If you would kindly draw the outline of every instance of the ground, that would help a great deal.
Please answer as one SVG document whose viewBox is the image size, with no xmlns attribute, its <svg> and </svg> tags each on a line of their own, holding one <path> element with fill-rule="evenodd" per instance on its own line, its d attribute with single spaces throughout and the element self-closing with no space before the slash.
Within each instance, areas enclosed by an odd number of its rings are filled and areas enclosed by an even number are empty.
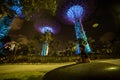
<svg viewBox="0 0 120 80">
<path fill-rule="evenodd" d="M 51 64 L 53 63 L 39 64 L 41 63 L 37 64 L 31 64 L 23 63 L 25 64 L 21 63 L 23 64 L 8 64 L 0 65 L 0 80 L 42 80 L 42 78 L 46 72 L 47 72 L 54 69 L 59 67 L 69 65 L 74 63 L 55 63 Z"/>
<path fill-rule="evenodd" d="M 19 64 L 4 64 L 0 65 L 0 80 L 42 80 L 43 76 L 50 72 L 58 69 L 64 71 L 68 73 L 69 72 L 73 73 L 71 71 L 73 68 L 74 72 L 80 71 L 80 67 L 84 69 L 87 69 L 85 65 L 87 65 L 87 66 L 92 64 L 94 67 L 97 62 L 96 70 L 98 68 L 99 71 L 99 68 L 101 68 L 101 67 L 99 67 L 99 62 L 100 63 L 102 64 L 101 66 L 107 67 L 104 64 L 101 63 L 108 63 L 107 65 L 109 66 L 108 64 L 110 64 L 120 66 L 120 59 L 102 59 L 100 60 L 94 60 L 90 63 L 86 64 L 85 62 L 85 64 L 81 63 L 82 64 L 76 64 L 75 62 L 67 63 L 46 63 L 42 64 L 38 63 L 39 64 L 35 63 L 37 64 L 29 64 L 25 63 Z M 62 66 L 67 66 L 65 67 Z M 85 66 L 83 67 L 80 66 Z M 62 69 L 65 68 L 64 70 Z M 76 70 L 78 71 L 75 71 Z"/>
<path fill-rule="evenodd" d="M 44 75 L 43 80 L 120 80 L 119 73 L 120 75 L 120 59 L 105 59 L 107 60 L 103 59 L 105 60 L 96 60 L 89 63 L 82 63 L 74 64 L 66 66 L 61 67 L 48 72 Z"/>
</svg>

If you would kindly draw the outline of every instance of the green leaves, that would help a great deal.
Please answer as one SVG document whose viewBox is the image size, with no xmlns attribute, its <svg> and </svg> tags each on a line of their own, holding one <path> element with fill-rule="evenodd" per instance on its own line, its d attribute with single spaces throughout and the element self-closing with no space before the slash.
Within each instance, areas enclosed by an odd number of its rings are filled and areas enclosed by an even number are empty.
<svg viewBox="0 0 120 80">
<path fill-rule="evenodd" d="M 82 38 L 81 38 L 76 41 L 80 44 L 87 45 L 87 42 Z"/>
<path fill-rule="evenodd" d="M 27 14 L 26 15 L 26 18 L 29 20 L 32 15 L 33 17 L 33 14 L 37 12 L 41 12 L 42 10 L 46 10 L 50 11 L 52 15 L 55 15 L 56 10 L 57 6 L 56 0 L 21 0 L 21 3 L 23 7 L 23 13 Z"/>
</svg>

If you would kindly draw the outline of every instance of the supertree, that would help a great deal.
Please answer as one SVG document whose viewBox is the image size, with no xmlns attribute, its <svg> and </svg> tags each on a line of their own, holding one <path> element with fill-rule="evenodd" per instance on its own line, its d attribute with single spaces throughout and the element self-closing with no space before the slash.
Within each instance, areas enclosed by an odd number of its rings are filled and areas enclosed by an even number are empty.
<svg viewBox="0 0 120 80">
<path fill-rule="evenodd" d="M 76 38 L 77 40 L 76 47 L 77 45 L 76 50 L 76 54 L 79 54 L 80 53 L 79 46 L 81 44 L 85 45 L 86 46 L 85 49 L 86 52 L 91 52 L 91 50 L 88 42 L 87 39 L 85 32 L 83 28 L 82 21 L 86 20 L 88 16 L 92 13 L 95 8 L 94 3 L 95 5 L 94 0 L 90 1 L 92 0 L 66 0 L 68 1 L 64 2 L 65 3 L 61 5 L 61 3 L 58 7 L 57 12 L 57 16 L 62 22 L 66 24 L 66 23 L 72 25 L 76 26 L 75 27 Z"/>
<path fill-rule="evenodd" d="M 2 17 L 0 21 L 0 49 L 2 52 L 2 48 L 4 43 L 3 44 L 3 39 L 1 38 L 4 38 L 8 33 L 11 27 L 12 26 L 10 26 L 15 16 L 19 16 L 17 17 L 28 19 L 28 20 L 31 19 L 31 18 L 34 14 L 35 12 L 39 12 L 42 10 L 40 9 L 45 9 L 50 11 L 52 15 L 53 14 L 54 16 L 56 9 L 57 4 L 56 6 L 56 0 L 48 0 L 50 1 L 46 0 L 44 1 L 42 0 L 1 0 L 0 2 L 2 3 L 2 7 L 0 4 L 0 8 L 2 8 L 2 10 L 3 14 L 7 14 L 2 16 Z M 9 22 L 8 24 L 7 22 L 8 22 Z M 7 24 L 6 26 L 6 22 Z"/>
<path fill-rule="evenodd" d="M 58 24 L 54 21 L 47 19 L 45 20 L 43 19 L 39 21 L 36 21 L 35 26 L 36 30 L 41 33 L 43 34 L 42 40 L 43 42 L 41 54 L 41 56 L 47 56 L 48 54 L 49 48 L 49 44 L 53 39 L 52 35 L 57 34 L 59 32 L 60 28 Z"/>
<path fill-rule="evenodd" d="M 4 43 L 3 39 L 5 39 L 3 38 L 7 36 L 9 31 L 11 27 L 12 26 L 10 26 L 15 16 L 23 17 L 22 14 L 22 7 L 20 3 L 20 0 L 4 0 L 1 7 L 4 15 L 0 18 L 0 53 L 3 53 L 2 50 Z"/>
</svg>

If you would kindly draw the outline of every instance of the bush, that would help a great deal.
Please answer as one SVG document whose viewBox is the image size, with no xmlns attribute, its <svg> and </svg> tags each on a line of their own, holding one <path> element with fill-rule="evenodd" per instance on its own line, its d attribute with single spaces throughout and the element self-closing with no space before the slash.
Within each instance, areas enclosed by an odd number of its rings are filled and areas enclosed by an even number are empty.
<svg viewBox="0 0 120 80">
<path fill-rule="evenodd" d="M 69 62 L 73 62 L 77 60 L 79 56 L 64 57 L 52 57 L 50 56 L 42 57 L 38 55 L 25 55 L 27 56 L 23 55 L 16 55 L 18 56 L 13 56 L 7 57 L 1 61 L 0 62 L 3 63 L 60 63 Z M 120 55 L 110 54 L 109 55 L 107 54 L 102 55 L 104 54 L 88 54 L 91 60 L 100 59 L 105 59 L 116 58 L 120 58 Z"/>
</svg>

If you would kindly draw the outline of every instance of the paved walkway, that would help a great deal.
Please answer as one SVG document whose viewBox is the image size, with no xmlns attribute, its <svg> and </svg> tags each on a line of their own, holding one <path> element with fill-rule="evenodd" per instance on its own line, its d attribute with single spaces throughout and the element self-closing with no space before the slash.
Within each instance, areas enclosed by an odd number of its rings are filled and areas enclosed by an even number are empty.
<svg viewBox="0 0 120 80">
<path fill-rule="evenodd" d="M 108 60 L 97 60 L 93 61 L 90 63 L 86 63 L 74 64 L 58 68 L 51 71 L 46 74 L 43 78 L 43 80 L 120 80 L 120 59 L 110 59 Z"/>
</svg>

